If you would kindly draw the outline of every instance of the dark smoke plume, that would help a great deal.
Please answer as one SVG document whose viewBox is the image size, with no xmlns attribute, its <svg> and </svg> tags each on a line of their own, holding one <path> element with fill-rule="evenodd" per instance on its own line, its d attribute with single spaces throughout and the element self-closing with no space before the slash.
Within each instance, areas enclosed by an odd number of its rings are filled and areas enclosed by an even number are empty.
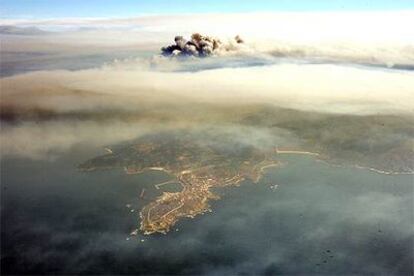
<svg viewBox="0 0 414 276">
<path fill-rule="evenodd" d="M 188 41 L 181 36 L 176 36 L 174 40 L 175 40 L 175 44 L 165 47 L 161 48 L 162 54 L 164 56 L 185 56 L 206 57 L 212 55 L 218 51 L 225 48 L 223 43 L 219 39 L 208 36 L 205 36 L 198 33 L 193 33 L 190 40 Z M 238 44 L 244 43 L 243 39 L 241 39 L 238 35 L 234 38 L 234 42 Z"/>
</svg>

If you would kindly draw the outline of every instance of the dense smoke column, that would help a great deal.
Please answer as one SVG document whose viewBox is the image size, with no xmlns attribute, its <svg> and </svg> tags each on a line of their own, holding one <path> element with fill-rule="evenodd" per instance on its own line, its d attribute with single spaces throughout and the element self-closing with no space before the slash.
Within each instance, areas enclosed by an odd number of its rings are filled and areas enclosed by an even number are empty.
<svg viewBox="0 0 414 276">
<path fill-rule="evenodd" d="M 165 47 L 161 48 L 162 54 L 164 56 L 183 56 L 206 57 L 212 55 L 217 51 L 223 47 L 223 43 L 219 39 L 208 36 L 205 36 L 198 33 L 194 33 L 189 41 L 185 40 L 182 36 L 176 36 L 174 40 L 175 44 Z M 238 44 L 244 43 L 243 39 L 241 39 L 239 35 L 234 38 L 234 41 Z"/>
</svg>

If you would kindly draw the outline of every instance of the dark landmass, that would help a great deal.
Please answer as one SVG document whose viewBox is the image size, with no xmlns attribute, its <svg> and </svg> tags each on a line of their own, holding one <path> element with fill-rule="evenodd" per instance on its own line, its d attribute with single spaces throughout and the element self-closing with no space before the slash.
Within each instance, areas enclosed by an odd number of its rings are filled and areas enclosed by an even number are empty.
<svg viewBox="0 0 414 276">
<path fill-rule="evenodd" d="M 413 120 L 412 116 L 394 115 L 368 115 L 364 116 L 327 114 L 264 106 L 248 106 L 237 111 L 228 106 L 216 117 L 217 122 L 225 123 L 224 117 L 231 123 L 227 132 L 215 127 L 203 129 L 199 127 L 188 128 L 184 131 L 172 130 L 143 136 L 135 141 L 111 147 L 111 153 L 94 158 L 80 165 L 80 169 L 87 171 L 102 169 L 124 168 L 127 174 L 141 173 L 146 170 L 161 170 L 171 175 L 172 181 L 179 183 L 184 187 L 181 192 L 165 193 L 144 207 L 141 212 L 141 230 L 147 234 L 157 232 L 166 233 L 181 217 L 193 217 L 209 210 L 208 200 L 218 198 L 210 188 L 237 184 L 245 178 L 257 182 L 266 166 L 279 164 L 275 158 L 279 154 L 315 154 L 319 158 L 333 164 L 355 166 L 373 170 L 380 173 L 391 174 L 414 173 L 414 154 L 413 143 L 414 139 Z M 244 143 L 237 137 L 242 134 L 230 129 L 236 125 L 268 131 L 269 136 L 265 145 L 246 139 Z M 274 139 L 280 130 L 286 131 L 299 139 L 299 143 L 285 143 L 281 145 Z M 206 106 L 200 105 L 198 111 L 211 114 L 213 110 L 220 111 L 220 107 L 211 108 L 208 112 Z M 176 122 L 184 119 L 177 108 L 175 114 L 170 118 Z M 192 118 L 196 121 L 208 120 L 195 112 Z M 128 114 L 129 121 L 135 116 Z M 208 118 L 210 123 L 214 122 L 213 118 Z M 152 120 L 158 115 L 153 114 Z M 143 111 L 142 114 L 150 115 Z"/>
<path fill-rule="evenodd" d="M 196 127 L 203 125 L 221 126 L 226 125 L 230 126 L 229 131 L 242 127 L 251 127 L 271 134 L 282 130 L 289 133 L 300 142 L 293 144 L 276 145 L 306 151 L 317 152 L 323 158 L 333 163 L 360 166 L 391 173 L 412 173 L 414 169 L 414 116 L 410 114 L 375 114 L 367 115 L 333 114 L 298 110 L 262 104 L 229 104 L 189 103 L 185 101 L 172 105 L 167 98 L 164 104 L 146 97 L 145 101 L 138 102 L 133 99 L 121 99 L 108 96 L 101 96 L 85 91 L 70 91 L 62 90 L 60 95 L 54 89 L 53 94 L 56 99 L 83 98 L 98 99 L 102 104 L 102 108 L 60 111 L 49 108 L 41 107 L 43 97 L 27 106 L 17 106 L 9 103 L 9 98 L 24 97 L 26 103 L 32 101 L 30 96 L 13 94 L 9 96 L 3 95 L 0 111 L 0 118 L 4 126 L 22 124 L 26 122 L 93 121 L 99 123 L 119 121 L 130 123 L 136 123 L 158 125 L 162 128 L 175 128 L 179 125 L 183 126 Z"/>
<path fill-rule="evenodd" d="M 91 51 L 86 51 L 82 53 L 71 53 L 61 49 L 52 50 L 24 51 L 9 49 L 8 50 L 0 49 L 1 60 L 0 73 L 1 78 L 30 72 L 50 70 L 66 70 L 73 71 L 94 68 L 110 63 L 117 59 L 124 59 L 138 54 L 136 49 L 120 49 L 114 52 L 110 52 L 106 49 Z M 18 37 L 18 35 L 8 35 L 4 34 L 4 36 L 8 36 L 7 41 L 12 37 Z M 42 37 L 50 34 L 46 32 L 38 37 Z M 16 40 L 21 41 L 23 35 L 20 35 Z M 146 56 L 146 51 L 138 53 Z M 28 35 L 25 35 L 28 39 L 32 38 Z"/>
<path fill-rule="evenodd" d="M 103 169 L 124 168 L 128 174 L 140 173 L 146 170 L 162 170 L 171 176 L 171 180 L 181 184 L 183 188 L 181 192 L 165 193 L 148 204 L 141 211 L 141 230 L 145 233 L 166 232 L 182 217 L 193 217 L 209 210 L 209 200 L 218 198 L 211 188 L 237 184 L 246 178 L 255 181 L 261 176 L 263 167 L 278 164 L 274 158 L 279 153 L 318 153 L 317 158 L 327 161 L 331 164 L 356 166 L 388 174 L 414 173 L 414 115 L 405 113 L 360 115 L 323 113 L 286 108 L 263 104 L 227 103 L 218 104 L 194 102 L 184 99 L 180 101 L 153 93 L 149 96 L 132 98 L 106 95 L 80 90 L 73 90 L 62 88 L 58 90 L 43 86 L 36 96 L 26 95 L 24 91 L 2 95 L 0 117 L 3 128 L 24 127 L 26 123 L 47 124 L 71 124 L 75 122 L 85 122 L 107 126 L 121 122 L 127 125 L 139 124 L 146 130 L 142 133 L 137 132 L 138 140 L 110 146 L 111 153 L 89 160 L 79 167 L 85 171 Z M 99 108 L 79 107 L 79 109 L 54 109 L 44 105 L 44 99 L 50 100 L 51 96 L 55 102 L 63 104 L 69 100 L 78 103 L 86 100 L 99 103 Z M 16 105 L 16 98 L 24 98 L 20 105 Z"/>
<path fill-rule="evenodd" d="M 45 31 L 40 29 L 36 27 L 21 27 L 5 25 L 1 25 L 3 26 L 0 26 L 0 34 L 9 35 L 46 35 L 51 33 L 52 32 Z"/>
<path fill-rule="evenodd" d="M 272 157 L 271 153 L 263 152 L 250 145 L 234 142 L 230 142 L 223 137 L 218 138 L 204 133 L 192 133 L 185 131 L 175 132 L 153 134 L 142 137 L 128 146 L 112 149 L 111 153 L 94 158 L 80 165 L 79 168 L 84 171 L 92 171 L 101 169 L 124 168 L 127 174 L 141 173 L 146 170 L 161 170 L 169 174 L 173 180 L 181 184 L 183 189 L 179 192 L 166 192 L 144 207 L 140 212 L 141 222 L 140 230 L 147 234 L 151 234 L 156 232 L 165 233 L 182 217 L 192 217 L 210 210 L 208 200 L 220 198 L 210 190 L 212 188 L 236 185 L 247 178 L 256 183 L 262 174 L 264 168 L 279 164 Z"/>
<path fill-rule="evenodd" d="M 313 112 L 302 112 L 286 109 L 280 112 L 267 107 L 243 119 L 243 122 L 248 124 L 282 128 L 291 131 L 303 140 L 303 149 L 319 153 L 331 162 L 371 168 L 383 173 L 414 173 L 414 116 L 407 114 L 348 115 L 329 114 Z"/>
</svg>

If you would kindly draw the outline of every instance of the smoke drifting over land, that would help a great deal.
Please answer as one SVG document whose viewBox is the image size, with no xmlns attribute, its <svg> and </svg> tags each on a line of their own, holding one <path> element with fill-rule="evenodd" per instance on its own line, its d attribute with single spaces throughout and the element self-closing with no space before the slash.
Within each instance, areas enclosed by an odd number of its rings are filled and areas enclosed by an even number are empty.
<svg viewBox="0 0 414 276">
<path fill-rule="evenodd" d="M 12 76 L 0 78 L 1 93 L 0 112 L 2 123 L 1 141 L 3 154 L 40 158 L 53 157 L 86 140 L 93 144 L 105 145 L 130 139 L 135 135 L 167 129 L 217 126 L 237 132 L 254 118 L 263 124 L 256 130 L 278 140 L 279 134 L 269 133 L 266 128 L 277 128 L 297 143 L 311 138 L 317 141 L 326 141 L 340 150 L 351 144 L 360 150 L 388 149 L 384 139 L 389 139 L 397 152 L 411 152 L 412 133 L 405 129 L 412 118 L 414 102 L 414 45 L 412 29 L 406 28 L 414 17 L 411 12 L 395 13 L 261 14 L 237 15 L 158 16 L 113 20 L 19 21 L 2 23 L 20 28 L 35 27 L 52 32 L 47 35 L 25 34 L 2 34 L 1 65 L 2 74 Z M 330 131 L 324 120 L 307 122 L 307 112 L 329 116 L 348 115 L 345 126 L 336 128 L 337 132 Z M 393 136 L 391 125 L 382 133 L 380 123 L 370 117 L 375 115 L 400 126 Z M 353 132 L 356 126 L 363 140 L 356 141 L 346 135 L 348 127 Z M 163 48 L 163 57 L 158 50 L 178 33 L 185 35 L 175 37 L 174 45 Z M 314 134 L 308 125 L 314 125 L 324 130 Z M 368 134 L 379 139 L 371 143 L 364 140 Z M 209 57 L 182 59 L 169 56 Z M 108 128 L 116 130 L 115 136 L 108 133 Z M 240 32 L 245 40 L 232 36 Z M 285 26 L 281 28 L 269 29 L 270 25 Z M 285 125 L 278 118 L 294 123 Z M 262 113 L 263 105 L 271 110 Z M 401 116 L 402 120 L 396 120 L 391 116 Z M 23 74 L 28 69 L 36 72 Z M 210 37 L 199 33 L 215 35 Z M 291 113 L 286 110 L 297 110 Z"/>
<path fill-rule="evenodd" d="M 136 18 L 116 19 L 91 19 L 29 20 L 1 20 L 0 25 L 15 26 L 19 28 L 36 27 L 45 31 L 54 31 L 48 35 L 2 35 L 2 68 L 8 75 L 13 74 L 20 69 L 35 67 L 33 63 L 40 64 L 41 69 L 56 69 L 77 68 L 73 65 L 65 67 L 65 63 L 76 61 L 85 67 L 93 67 L 92 61 L 99 62 L 98 55 L 107 63 L 112 58 L 121 59 L 148 51 L 157 54 L 160 48 L 166 45 L 178 34 L 188 38 L 193 33 L 208 34 L 218 38 L 225 45 L 235 46 L 230 55 L 265 59 L 265 63 L 276 63 L 282 58 L 293 58 L 308 62 L 329 62 L 381 66 L 387 68 L 414 69 L 414 33 L 412 29 L 414 14 L 411 10 L 403 12 L 331 12 L 309 13 L 260 13 L 238 14 L 205 14 L 162 16 L 144 16 Z M 240 34 L 246 43 L 235 43 L 234 34 Z M 24 57 L 24 53 L 28 55 L 28 62 L 20 65 L 19 61 Z M 92 55 L 96 56 L 94 60 L 90 60 Z"/>
<path fill-rule="evenodd" d="M 404 48 L 385 47 L 381 50 L 358 43 L 353 49 L 328 47 L 322 42 L 315 48 L 311 42 L 303 45 L 248 39 L 243 44 L 240 39 L 220 37 L 221 44 L 215 39 L 197 35 L 192 39 L 200 44 L 195 55 L 202 56 L 213 51 L 209 58 L 171 59 L 159 55 L 159 48 L 173 36 L 168 32 L 152 36 L 137 36 L 147 31 L 130 31 L 141 39 L 137 45 L 131 46 L 132 40 L 116 41 L 116 30 L 101 30 L 69 32 L 64 31 L 58 35 L 13 37 L 5 37 L 7 52 L 1 52 L 7 62 L 2 61 L 2 69 L 17 68 L 16 64 L 39 66 L 43 71 L 0 78 L 1 92 L 1 118 L 4 122 L 1 138 L 5 154 L 39 158 L 68 150 L 82 140 L 99 141 L 102 145 L 130 139 L 134 134 L 134 125 L 144 133 L 165 128 L 187 127 L 193 124 L 219 125 L 224 124 L 228 127 L 244 117 L 255 114 L 258 106 L 266 105 L 308 112 L 369 115 L 376 114 L 412 114 L 414 103 L 414 83 L 413 72 L 409 70 L 392 70 L 391 66 L 374 67 L 384 61 L 397 61 L 403 64 L 413 64 L 413 44 L 401 42 Z M 77 61 L 83 62 L 86 56 L 95 51 L 104 57 L 119 50 L 123 57 L 102 66 L 102 62 L 87 64 L 93 68 L 73 71 L 72 64 Z M 107 124 L 117 130 L 115 135 L 102 139 L 99 133 L 107 133 L 104 129 Z M 51 36 L 63 47 L 51 54 Z M 177 37 L 175 46 L 183 49 L 189 45 L 183 38 Z M 61 60 L 62 70 L 57 70 L 48 66 L 56 60 Z M 31 44 L 37 52 L 34 54 L 18 47 Z M 40 133 L 32 123 L 37 121 L 45 123 Z M 246 114 L 237 110 L 246 110 L 252 114 Z M 112 34 L 107 42 L 102 39 Z M 366 60 L 369 66 L 361 66 Z M 315 56 L 323 57 L 312 61 Z M 149 43 L 153 39 L 157 42 Z M 22 44 L 16 42 L 27 41 Z"/>
<path fill-rule="evenodd" d="M 214 54 L 230 51 L 237 51 L 235 44 L 240 44 L 245 42 L 237 35 L 232 42 L 230 40 L 228 44 L 223 44 L 219 39 L 208 36 L 205 36 L 198 33 L 191 34 L 191 40 L 188 41 L 181 36 L 176 36 L 174 40 L 176 44 L 161 48 L 162 55 L 167 56 L 182 56 L 205 57 L 210 56 Z"/>
<path fill-rule="evenodd" d="M 264 177 L 262 185 L 242 185 L 214 207 L 214 214 L 183 221 L 183 231 L 174 231 L 166 236 L 146 237 L 144 242 L 127 236 L 138 224 L 136 214 L 125 208 L 125 203 L 135 203 L 143 185 L 148 190 L 166 175 L 127 175 L 119 171 L 105 171 L 94 174 L 81 174 L 76 171 L 76 165 L 104 152 L 104 148 L 130 142 L 141 135 L 179 130 L 208 133 L 226 141 L 248 143 L 256 147 L 289 147 L 318 152 L 330 162 L 407 172 L 412 168 L 414 152 L 414 28 L 414 12 L 302 13 L 214 14 L 155 16 L 123 19 L 1 20 L 0 24 L 14 27 L 3 28 L 1 50 L 0 140 L 2 164 L 2 270 L 14 274 L 210 274 L 214 275 L 259 274 L 412 274 L 413 208 L 413 188 L 410 176 L 384 176 L 367 171 L 336 167 L 300 158 Z M 160 55 L 160 48 L 168 44 L 177 33 L 174 45 L 164 48 L 164 56 Z M 183 38 L 197 32 L 218 38 L 195 35 L 188 41 Z M 270 192 L 267 183 L 280 185 L 275 193 Z M 239 32 L 245 41 L 232 37 Z"/>
</svg>

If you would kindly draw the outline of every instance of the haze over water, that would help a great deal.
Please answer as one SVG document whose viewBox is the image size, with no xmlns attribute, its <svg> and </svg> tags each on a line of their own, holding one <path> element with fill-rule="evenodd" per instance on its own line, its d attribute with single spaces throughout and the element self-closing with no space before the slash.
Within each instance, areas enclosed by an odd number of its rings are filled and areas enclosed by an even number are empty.
<svg viewBox="0 0 414 276">
<path fill-rule="evenodd" d="M 132 213 L 125 205 L 131 203 L 133 210 L 138 210 L 145 200 L 138 197 L 143 186 L 150 192 L 152 184 L 165 180 L 163 173 L 151 172 L 136 176 L 126 175 L 121 171 L 104 171 L 97 173 L 80 173 L 73 167 L 86 156 L 85 148 L 78 148 L 71 153 L 61 156 L 53 162 L 35 162 L 24 159 L 2 159 L 2 167 L 7 173 L 2 174 L 2 265 L 5 272 L 38 274 L 43 273 L 100 273 L 209 274 L 213 275 L 246 273 L 263 274 L 319 273 L 328 274 L 356 273 L 361 274 L 393 274 L 408 275 L 412 273 L 413 211 L 413 190 L 412 177 L 407 175 L 389 176 L 358 169 L 335 167 L 316 161 L 311 157 L 286 155 L 282 160 L 288 163 L 282 168 L 271 168 L 257 185 L 245 180 L 240 187 L 221 189 L 222 200 L 212 203 L 212 213 L 180 221 L 168 235 L 161 235 L 129 237 L 129 233 L 139 225 L 137 211 Z M 269 187 L 275 184 L 279 186 L 274 190 Z"/>
<path fill-rule="evenodd" d="M 209 10 L 199 11 L 201 3 L 186 5 L 187 1 L 179 1 L 171 8 L 162 0 L 130 4 L 128 0 L 100 3 L 101 8 L 88 10 L 95 2 L 71 1 L 63 12 L 54 2 L 36 1 L 19 5 L 6 0 L 4 4 L 10 14 L 0 20 L 0 46 L 1 275 L 74 274 L 121 275 L 413 275 L 414 243 L 414 29 L 414 11 L 404 6 L 390 9 L 399 1 L 374 9 L 352 5 L 332 10 L 311 9 L 308 2 L 298 1 L 292 9 L 275 9 L 261 1 L 238 3 L 229 9 L 209 3 Z M 267 168 L 257 184 L 247 179 L 238 184 L 230 181 L 227 188 L 208 187 L 221 199 L 208 201 L 212 210 L 191 219 L 179 217 L 168 233 L 145 235 L 140 229 L 140 211 L 163 196 L 163 192 L 177 193 L 202 182 L 189 181 L 154 187 L 175 177 L 159 170 L 133 174 L 148 166 L 164 169 L 176 166 L 177 179 L 187 171 L 207 170 L 205 176 L 225 180 L 226 173 L 216 168 L 228 168 L 236 178 L 259 170 L 258 156 L 279 166 Z M 139 5 L 143 14 L 129 16 L 121 7 Z M 165 201 L 156 211 L 167 216 L 171 202 Z M 170 142 L 162 153 L 154 149 L 164 141 Z M 86 10 L 90 17 L 70 16 Z M 29 6 L 34 16 L 23 16 Z M 153 223 L 147 211 L 147 225 Z"/>
</svg>

